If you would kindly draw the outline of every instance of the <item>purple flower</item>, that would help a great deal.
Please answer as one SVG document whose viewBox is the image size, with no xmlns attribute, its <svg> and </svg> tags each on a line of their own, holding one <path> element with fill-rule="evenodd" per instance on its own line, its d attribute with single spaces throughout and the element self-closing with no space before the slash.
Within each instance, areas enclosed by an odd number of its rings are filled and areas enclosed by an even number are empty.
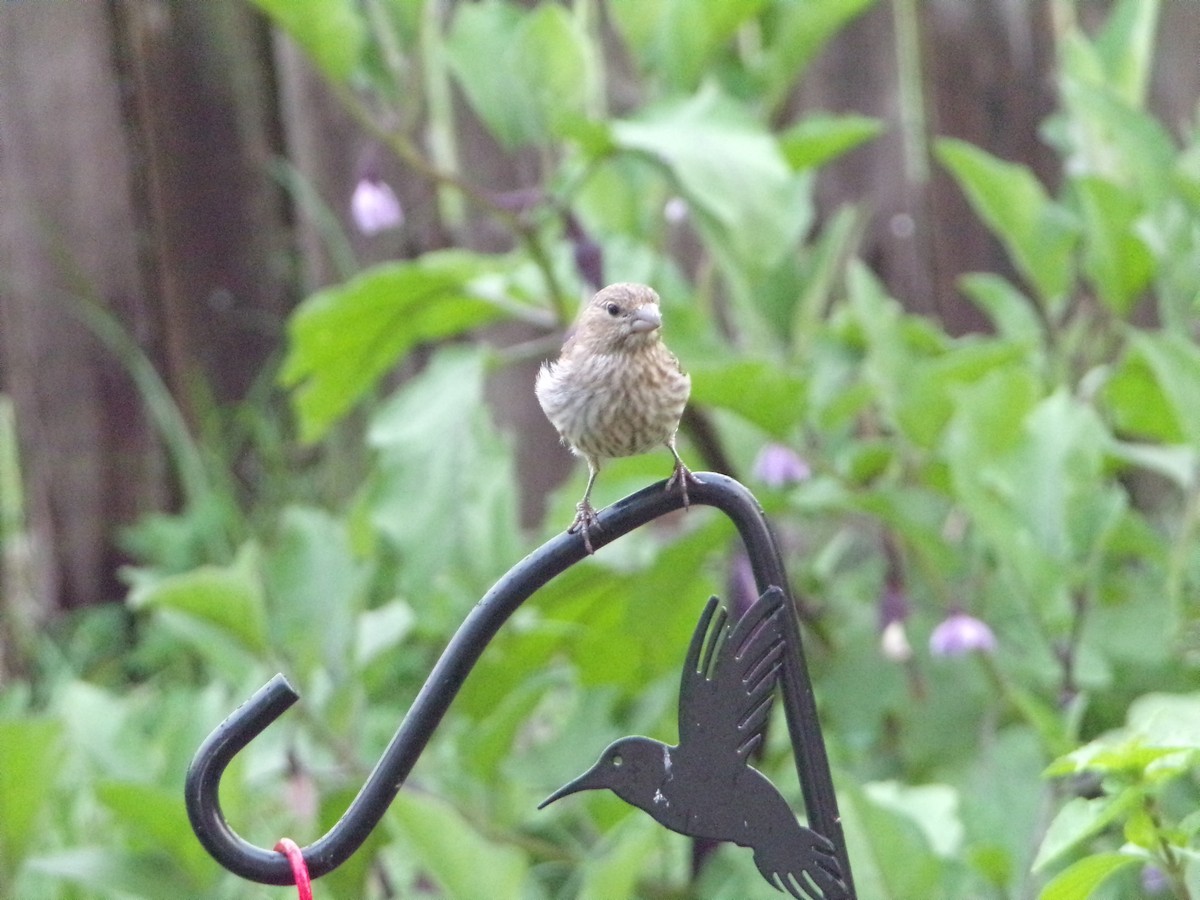
<svg viewBox="0 0 1200 900">
<path fill-rule="evenodd" d="M 934 629 L 930 636 L 929 643 L 931 653 L 936 656 L 947 657 L 959 657 L 974 651 L 991 652 L 995 650 L 997 642 L 994 633 L 986 623 L 960 610 L 954 610 L 940 623 Z"/>
<path fill-rule="evenodd" d="M 1140 879 L 1143 890 L 1148 894 L 1165 894 L 1171 887 L 1169 878 L 1161 868 L 1152 864 L 1147 864 L 1141 869 Z"/>
<path fill-rule="evenodd" d="M 879 617 L 881 631 L 894 622 L 904 622 L 910 616 L 910 605 L 906 594 L 902 586 L 889 578 L 879 598 Z"/>
<path fill-rule="evenodd" d="M 403 211 L 397 196 L 389 185 L 378 177 L 367 175 L 358 181 L 351 199 L 351 212 L 355 225 L 362 234 L 371 236 L 386 230 L 399 227 L 404 221 Z"/>
<path fill-rule="evenodd" d="M 779 443 L 768 443 L 762 447 L 754 463 L 753 470 L 755 477 L 768 486 L 776 488 L 808 479 L 811 475 L 811 470 L 807 462 L 790 448 Z"/>
</svg>

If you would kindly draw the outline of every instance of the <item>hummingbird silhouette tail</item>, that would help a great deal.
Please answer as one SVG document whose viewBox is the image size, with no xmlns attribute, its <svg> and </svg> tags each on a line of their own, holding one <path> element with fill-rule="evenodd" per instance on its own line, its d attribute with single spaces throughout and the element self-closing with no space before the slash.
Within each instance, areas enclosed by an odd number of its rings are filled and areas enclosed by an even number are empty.
<svg viewBox="0 0 1200 900">
<path fill-rule="evenodd" d="M 847 900 L 849 893 L 842 876 L 832 842 L 809 828 L 798 827 L 784 840 L 775 840 L 754 850 L 754 861 L 761 874 L 773 886 L 799 900 Z"/>
</svg>

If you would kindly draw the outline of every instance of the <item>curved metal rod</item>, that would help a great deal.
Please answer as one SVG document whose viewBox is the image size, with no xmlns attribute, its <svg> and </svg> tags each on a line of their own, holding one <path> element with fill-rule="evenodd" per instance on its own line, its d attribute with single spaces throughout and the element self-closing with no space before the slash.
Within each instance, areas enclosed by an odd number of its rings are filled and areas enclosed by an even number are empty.
<svg viewBox="0 0 1200 900">
<path fill-rule="evenodd" d="M 541 586 L 587 556 L 581 535 L 562 533 L 520 561 L 473 608 L 447 646 L 372 773 L 341 819 L 321 838 L 301 850 L 313 878 L 333 870 L 355 852 L 384 815 L 483 650 L 513 612 Z M 188 815 L 200 842 L 221 865 L 244 878 L 263 884 L 286 885 L 293 883 L 289 861 L 280 853 L 250 844 L 229 827 L 219 805 L 219 782 L 231 759 L 299 698 L 284 676 L 278 674 L 214 730 L 198 750 L 188 771 L 185 790 Z M 790 648 L 782 679 L 786 718 L 810 826 L 834 842 L 844 878 L 853 896 L 849 865 L 825 748 L 802 649 L 797 616 L 787 616 L 784 637 Z M 746 547 L 760 594 L 774 584 L 791 596 L 780 555 L 761 507 L 744 485 L 717 473 L 698 473 L 700 483 L 688 485 L 691 503 L 719 508 L 734 522 Z M 660 482 L 634 493 L 600 512 L 590 537 L 596 549 L 663 515 L 681 508 L 681 495 Z"/>
</svg>

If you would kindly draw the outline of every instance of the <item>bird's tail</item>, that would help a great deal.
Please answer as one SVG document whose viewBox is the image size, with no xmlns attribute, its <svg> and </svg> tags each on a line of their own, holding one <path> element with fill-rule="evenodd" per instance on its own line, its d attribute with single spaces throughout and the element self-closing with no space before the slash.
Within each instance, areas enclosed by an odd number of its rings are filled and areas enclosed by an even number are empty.
<svg viewBox="0 0 1200 900">
<path fill-rule="evenodd" d="M 776 888 L 789 894 L 797 900 L 848 900 L 850 895 L 842 875 L 832 842 L 809 828 L 801 827 L 782 834 L 779 838 L 756 847 L 754 854 L 755 864 L 764 878 Z"/>
</svg>

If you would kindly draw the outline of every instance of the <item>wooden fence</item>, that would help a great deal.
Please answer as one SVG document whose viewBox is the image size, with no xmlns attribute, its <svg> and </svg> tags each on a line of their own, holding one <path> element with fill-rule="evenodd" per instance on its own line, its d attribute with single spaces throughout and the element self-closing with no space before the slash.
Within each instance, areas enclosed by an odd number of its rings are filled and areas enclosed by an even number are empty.
<svg viewBox="0 0 1200 900">
<path fill-rule="evenodd" d="M 188 416 L 201 383 L 221 402 L 241 398 L 280 343 L 287 310 L 307 291 L 336 277 L 311 221 L 298 210 L 271 171 L 284 159 L 342 216 L 371 141 L 354 126 L 295 47 L 277 35 L 249 5 L 231 0 L 119 0 L 84 2 L 0 1 L 0 388 L 14 403 L 20 441 L 28 554 L 8 563 L 0 609 L 15 603 L 18 586 L 29 606 L 44 612 L 120 598 L 116 530 L 147 511 L 172 507 L 177 492 L 142 394 L 126 369 L 78 317 L 82 299 L 100 304 L 131 335 Z M 847 201 L 865 203 L 874 213 L 862 252 L 891 290 L 914 310 L 939 315 L 959 332 L 981 324 L 955 293 L 954 278 L 964 271 L 1007 268 L 999 250 L 943 174 L 905 170 L 896 46 L 919 40 L 927 121 L 932 132 L 965 138 L 1007 159 L 1024 161 L 1052 184 L 1054 159 L 1036 134 L 1052 103 L 1050 6 L 1036 0 L 882 0 L 835 39 L 794 92 L 787 115 L 818 109 L 878 115 L 892 125 L 885 137 L 828 168 L 818 186 L 823 210 Z M 1169 0 L 1164 5 L 1152 103 L 1173 130 L 1195 119 L 1200 88 L 1200 2 Z M 410 255 L 451 241 L 484 249 L 498 240 L 485 221 L 472 222 L 463 234 L 446 234 L 427 184 L 385 164 L 413 226 L 354 248 L 367 261 Z M 499 189 L 520 187 L 523 159 L 506 155 L 468 122 L 461 154 L 476 183 Z M 896 34 L 894 10 L 918 3 L 920 34 Z M 536 415 L 531 395 L 501 412 L 510 419 Z M 521 472 L 532 481 L 543 468 L 530 463 L 539 451 L 525 447 Z M 1081 0 L 1081 15 L 1103 14 L 1108 4 Z"/>
</svg>

